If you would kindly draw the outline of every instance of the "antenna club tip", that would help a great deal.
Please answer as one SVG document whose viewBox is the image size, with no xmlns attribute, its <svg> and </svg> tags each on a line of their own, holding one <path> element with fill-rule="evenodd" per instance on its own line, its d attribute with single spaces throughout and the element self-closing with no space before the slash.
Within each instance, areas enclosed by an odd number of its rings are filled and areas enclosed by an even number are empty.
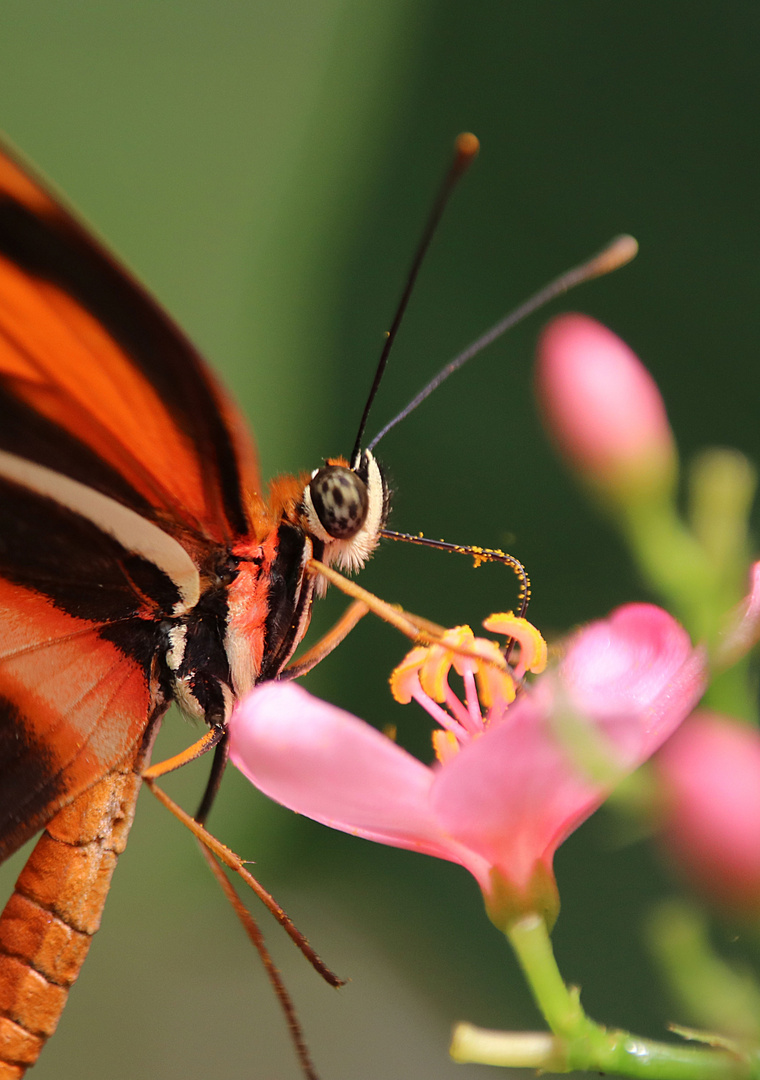
<svg viewBox="0 0 760 1080">
<path fill-rule="evenodd" d="M 637 255 L 639 248 L 638 242 L 633 236 L 625 234 L 614 238 L 604 250 L 594 259 L 594 269 L 597 275 L 604 275 L 622 267 L 628 263 Z"/>
<path fill-rule="evenodd" d="M 639 248 L 638 241 L 632 236 L 627 234 L 623 234 L 614 238 L 610 245 L 610 250 L 615 252 L 620 261 L 619 265 L 623 265 L 631 260 L 638 254 Z"/>
<path fill-rule="evenodd" d="M 458 164 L 462 167 L 467 167 L 478 154 L 480 147 L 480 143 L 477 137 L 473 134 L 469 132 L 465 132 L 458 135 L 455 141 L 455 151 Z"/>
<path fill-rule="evenodd" d="M 638 243 L 631 235 L 622 235 L 615 238 L 601 251 L 587 262 L 571 273 L 572 280 L 565 288 L 606 275 L 624 266 L 634 258 L 638 251 Z"/>
</svg>

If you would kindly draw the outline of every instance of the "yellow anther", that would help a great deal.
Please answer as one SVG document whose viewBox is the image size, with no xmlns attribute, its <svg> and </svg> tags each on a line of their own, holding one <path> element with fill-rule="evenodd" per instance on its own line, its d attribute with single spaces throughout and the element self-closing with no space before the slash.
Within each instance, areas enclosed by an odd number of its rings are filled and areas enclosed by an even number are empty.
<svg viewBox="0 0 760 1080">
<path fill-rule="evenodd" d="M 432 734 L 432 741 L 433 747 L 436 757 L 441 764 L 444 764 L 455 756 L 459 749 L 459 745 L 456 738 L 452 732 L 440 729 L 436 729 Z"/>
<path fill-rule="evenodd" d="M 419 646 L 409 652 L 402 661 L 392 672 L 389 681 L 392 694 L 395 700 L 402 704 L 406 704 L 411 701 L 419 685 L 419 671 L 427 656 L 428 651 L 427 647 Z"/>
<path fill-rule="evenodd" d="M 478 693 L 481 704 L 487 708 L 499 701 L 509 705 L 516 696 L 515 682 L 509 673 L 496 670 L 490 665 L 484 664 L 477 669 L 476 678 L 478 686 Z"/>
<path fill-rule="evenodd" d="M 538 673 L 544 670 L 547 662 L 547 648 L 546 643 L 537 629 L 525 619 L 515 616 L 512 612 L 492 614 L 483 623 L 484 628 L 490 632 L 500 634 L 517 641 L 520 647 L 520 665 L 524 670 Z"/>
<path fill-rule="evenodd" d="M 420 683 L 424 691 L 436 702 L 443 702 L 445 698 L 445 689 L 447 684 L 448 674 L 452 664 L 453 654 L 448 650 L 440 646 L 436 645 L 429 648 L 427 657 L 420 670 Z"/>
<path fill-rule="evenodd" d="M 449 646 L 452 650 L 451 662 L 459 675 L 463 675 L 467 671 L 475 672 L 479 664 L 478 656 L 464 655 L 459 650 L 465 650 L 469 653 L 480 653 L 483 640 L 476 639 L 469 626 L 460 626 L 446 632 L 443 640 L 444 646 Z"/>
</svg>

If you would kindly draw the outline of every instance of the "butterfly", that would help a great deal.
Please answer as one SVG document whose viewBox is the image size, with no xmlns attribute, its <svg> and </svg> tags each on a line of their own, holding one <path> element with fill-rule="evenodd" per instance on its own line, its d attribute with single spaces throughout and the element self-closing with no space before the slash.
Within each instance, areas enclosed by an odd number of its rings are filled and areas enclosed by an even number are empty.
<svg viewBox="0 0 760 1080">
<path fill-rule="evenodd" d="M 118 854 L 124 849 L 141 781 L 160 721 L 172 700 L 209 726 L 208 745 L 224 746 L 225 725 L 236 700 L 257 683 L 280 675 L 307 629 L 315 592 L 312 558 L 348 571 L 358 569 L 374 549 L 388 512 L 389 487 L 371 451 L 359 451 L 350 462 L 336 458 L 310 474 L 279 478 L 264 498 L 252 441 L 241 416 L 198 353 L 162 310 L 11 151 L 0 150 L 0 756 L 0 861 L 44 829 L 0 918 L 0 1077 L 21 1077 L 51 1035 L 96 930 Z"/>
</svg>

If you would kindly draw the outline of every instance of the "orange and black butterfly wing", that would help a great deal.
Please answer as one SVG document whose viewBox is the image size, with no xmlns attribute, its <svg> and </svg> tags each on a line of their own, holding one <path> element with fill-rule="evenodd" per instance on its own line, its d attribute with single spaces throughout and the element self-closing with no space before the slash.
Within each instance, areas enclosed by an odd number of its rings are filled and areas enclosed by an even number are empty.
<svg viewBox="0 0 760 1080">
<path fill-rule="evenodd" d="M 0 590 L 3 608 L 6 603 L 24 612 L 24 625 L 18 634 L 0 634 L 0 859 L 4 859 L 38 831 L 61 808 L 120 763 L 136 748 L 159 702 L 146 665 L 135 656 L 142 643 L 127 623 L 120 628 L 130 637 L 128 647 L 107 640 L 99 626 L 87 626 L 60 612 L 34 594 L 4 584 Z M 83 668 L 82 657 L 87 654 L 87 668 Z"/>
<path fill-rule="evenodd" d="M 259 491 L 253 450 L 242 425 L 205 366 L 171 321 L 86 233 L 73 217 L 8 154 L 0 152 L 0 671 L 0 857 L 5 857 L 44 824 L 59 808 L 123 760 L 133 750 L 164 699 L 155 664 L 163 616 L 189 606 L 198 592 L 198 562 L 250 528 L 243 490 Z"/>
<path fill-rule="evenodd" d="M 159 643 L 161 610 L 171 611 L 178 594 L 174 583 L 96 526 L 57 502 L 0 478 L 0 501 L 3 508 L 0 536 L 0 858 L 4 858 L 35 833 L 60 808 L 127 757 L 142 737 L 151 715 L 163 705 L 163 695 L 154 670 L 154 657 Z M 33 526 L 43 520 L 44 529 Z"/>
<path fill-rule="evenodd" d="M 260 491 L 253 449 L 244 425 L 197 353 L 171 320 L 40 184 L 7 153 L 0 152 L 0 379 L 3 389 L 0 447 L 61 470 L 161 522 L 176 533 L 187 531 L 220 543 L 249 532 L 249 523 L 243 491 Z"/>
</svg>

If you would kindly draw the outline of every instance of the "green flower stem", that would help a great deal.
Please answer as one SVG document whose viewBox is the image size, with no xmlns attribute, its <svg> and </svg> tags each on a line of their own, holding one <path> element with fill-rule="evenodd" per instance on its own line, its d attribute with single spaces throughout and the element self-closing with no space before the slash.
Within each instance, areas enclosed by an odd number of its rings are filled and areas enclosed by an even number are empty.
<svg viewBox="0 0 760 1080">
<path fill-rule="evenodd" d="M 709 657 L 714 658 L 719 651 L 727 613 L 740 599 L 745 586 L 746 561 L 739 573 L 735 567 L 725 568 L 708 552 L 678 516 L 673 505 L 668 502 L 629 505 L 620 516 L 621 525 L 644 576 L 662 596 L 695 640 L 706 642 Z M 704 700 L 706 705 L 734 716 L 753 721 L 757 714 L 754 690 L 748 678 L 748 663 L 746 659 L 725 669 L 714 672 Z"/>
<path fill-rule="evenodd" d="M 749 657 L 745 657 L 729 668 L 714 675 L 705 693 L 703 705 L 737 719 L 757 723 L 757 688 L 751 674 Z"/>
<path fill-rule="evenodd" d="M 714 646 L 721 629 L 725 612 L 741 599 L 746 583 L 746 571 L 750 558 L 749 517 L 756 485 L 755 471 L 744 456 L 735 451 L 711 449 L 700 454 L 690 469 L 687 522 L 682 519 L 677 509 L 674 490 L 666 484 L 656 491 L 646 491 L 637 496 L 620 492 L 606 503 L 617 519 L 647 579 L 675 607 L 692 635 Z"/>
<path fill-rule="evenodd" d="M 727 613 L 740 601 L 747 586 L 747 570 L 750 560 L 749 516 L 756 486 L 756 472 L 744 456 L 733 450 L 712 449 L 704 451 L 695 461 L 690 472 L 687 522 L 680 518 L 673 491 L 664 484 L 660 490 L 637 497 L 628 494 L 606 499 L 645 577 L 684 624 L 695 641 L 704 641 L 715 670 L 704 703 L 718 710 L 749 720 L 757 720 L 756 695 L 748 679 L 747 659 L 726 668 L 720 657 Z"/>
<path fill-rule="evenodd" d="M 644 576 L 666 600 L 693 636 L 712 644 L 711 639 L 716 631 L 715 605 L 721 603 L 723 611 L 735 598 L 721 598 L 720 589 L 722 578 L 701 545 L 679 517 L 672 502 L 664 501 L 633 503 L 620 507 L 620 523 Z"/>
<path fill-rule="evenodd" d="M 557 1035 L 577 1036 L 588 1022 L 584 1014 L 577 989 L 567 987 L 558 969 L 550 937 L 544 920 L 539 915 L 530 915 L 511 924 L 506 930 L 506 935 L 516 954 L 537 1004 L 552 1031 Z"/>
<path fill-rule="evenodd" d="M 714 659 L 719 652 L 727 612 L 739 601 L 744 587 L 747 561 L 726 567 L 708 551 L 683 522 L 670 502 L 632 504 L 621 509 L 619 521 L 644 576 L 661 595 L 695 640 L 706 642 L 709 658 Z M 749 720 L 755 719 L 757 714 L 754 692 L 748 677 L 748 663 L 746 659 L 723 670 L 715 671 L 705 697 L 705 704 L 731 715 Z"/>
<path fill-rule="evenodd" d="M 474 1063 L 505 1067 L 537 1069 L 543 1074 L 562 1073 L 584 1070 L 655 1080 L 757 1080 L 758 1064 L 725 1051 L 675 1044 L 666 1044 L 635 1037 L 621 1031 L 610 1031 L 597 1027 L 595 1040 L 575 1043 L 569 1039 L 543 1033 L 491 1031 L 460 1023 L 455 1029 L 450 1050 L 451 1055 L 458 1063 Z"/>
<path fill-rule="evenodd" d="M 733 578 L 733 584 L 741 589 L 744 570 L 750 559 L 752 545 L 749 534 L 749 521 L 757 485 L 757 476 L 753 466 L 744 455 L 733 449 L 710 448 L 703 451 L 692 461 L 689 473 L 689 494 L 687 516 L 693 533 L 710 559 L 723 573 L 726 578 Z"/>
<path fill-rule="evenodd" d="M 558 970 L 546 924 L 539 916 L 529 916 L 509 925 L 506 934 L 515 951 L 537 1004 L 545 1017 L 552 1033 L 516 1033 L 488 1031 L 464 1024 L 455 1029 L 451 1052 L 455 1060 L 511 1067 L 528 1067 L 556 1073 L 584 1070 L 660 1080 L 760 1080 L 760 1062 L 744 1054 L 710 1046 L 663 1043 L 637 1037 L 627 1032 L 607 1029 L 588 1018 L 582 1009 L 578 990 L 566 986 Z"/>
<path fill-rule="evenodd" d="M 651 951 L 671 992 L 684 1012 L 700 1027 L 719 1031 L 747 1043 L 760 1044 L 760 985 L 749 968 L 730 963 L 716 952 L 710 939 L 708 918 L 700 908 L 685 901 L 673 899 L 659 904 L 649 916 L 647 924 L 647 937 Z"/>
</svg>

